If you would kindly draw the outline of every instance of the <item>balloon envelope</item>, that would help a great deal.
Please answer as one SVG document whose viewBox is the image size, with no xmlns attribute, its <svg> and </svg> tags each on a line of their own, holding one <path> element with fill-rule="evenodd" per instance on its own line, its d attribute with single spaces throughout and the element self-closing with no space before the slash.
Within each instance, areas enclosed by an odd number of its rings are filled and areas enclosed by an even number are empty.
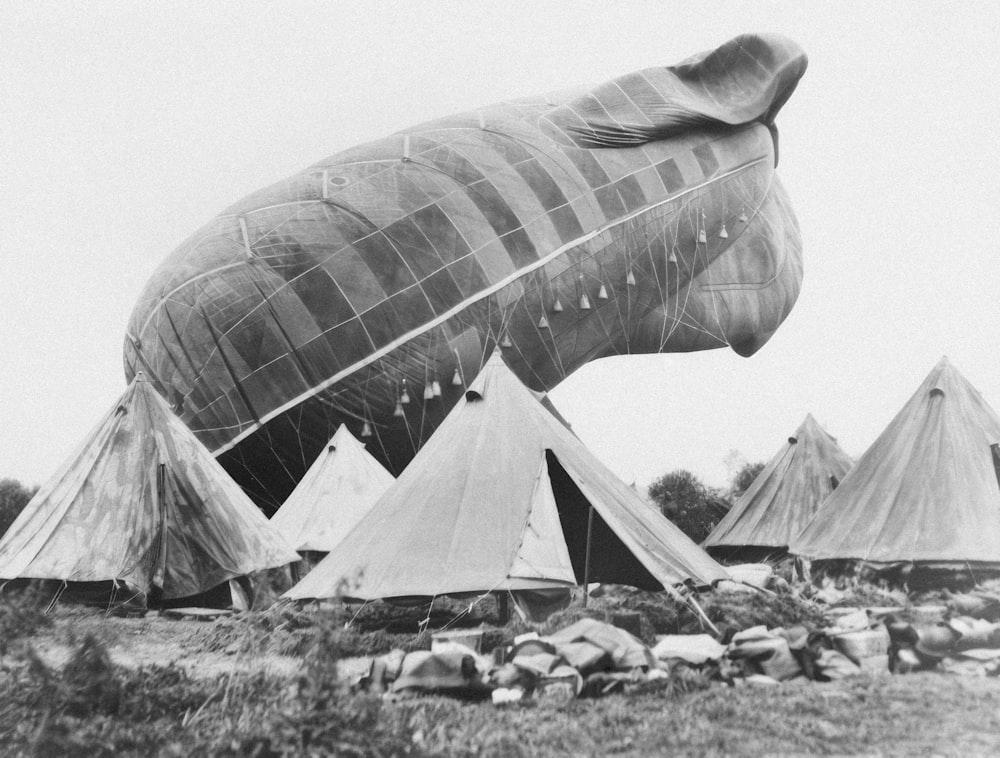
<svg viewBox="0 0 1000 758">
<path fill-rule="evenodd" d="M 135 307 L 125 342 L 126 375 L 146 370 L 181 417 L 259 503 L 278 506 L 342 422 L 358 436 L 371 427 L 370 449 L 397 474 L 445 416 L 497 344 L 520 379 L 535 390 L 548 390 L 589 360 L 616 354 L 687 351 L 729 346 L 748 356 L 764 343 L 790 312 L 802 280 L 799 230 L 777 175 L 775 117 L 806 68 L 806 57 L 794 43 L 780 37 L 745 35 L 680 64 L 628 74 L 589 90 L 512 101 L 433 121 L 332 156 L 231 206 L 188 239 L 156 271 Z"/>
</svg>

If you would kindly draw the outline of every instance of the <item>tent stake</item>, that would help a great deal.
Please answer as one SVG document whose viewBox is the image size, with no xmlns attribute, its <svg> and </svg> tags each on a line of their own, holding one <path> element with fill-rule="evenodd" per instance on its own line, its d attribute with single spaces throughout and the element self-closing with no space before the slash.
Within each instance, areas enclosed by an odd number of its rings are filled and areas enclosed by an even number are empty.
<svg viewBox="0 0 1000 758">
<path fill-rule="evenodd" d="M 588 513 L 588 518 L 586 544 L 584 576 L 584 587 L 583 606 L 585 609 L 588 605 L 589 597 L 590 570 L 591 554 L 591 542 L 594 510 L 591 504 Z"/>
</svg>

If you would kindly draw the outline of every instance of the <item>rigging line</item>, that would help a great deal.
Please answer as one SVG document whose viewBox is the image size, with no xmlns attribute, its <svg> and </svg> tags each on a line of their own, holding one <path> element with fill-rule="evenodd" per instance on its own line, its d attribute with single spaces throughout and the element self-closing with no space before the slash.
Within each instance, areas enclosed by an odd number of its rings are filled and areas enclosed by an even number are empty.
<svg viewBox="0 0 1000 758">
<path fill-rule="evenodd" d="M 720 341 L 721 344 L 728 344 L 721 340 L 715 332 L 711 331 L 706 324 L 691 312 L 686 311 L 681 314 L 679 322 L 688 328 L 712 337 Z"/>
<path fill-rule="evenodd" d="M 665 338 L 662 338 L 660 348 L 661 351 L 680 325 L 682 317 L 689 314 L 687 308 L 694 282 L 694 264 L 695 256 L 692 256 L 691 269 L 688 276 L 685 295 L 683 305 L 680 304 L 680 295 L 679 297 L 681 275 L 680 262 L 684 260 L 683 256 L 678 258 L 675 282 L 676 296 L 674 300 L 674 309 L 673 322 L 670 329 Z M 665 307 L 664 312 L 664 324 L 667 317 Z M 676 237 L 673 245 L 676 247 Z M 679 234 L 679 229 L 677 229 L 677 234 Z"/>
<path fill-rule="evenodd" d="M 428 607 L 427 615 L 422 622 L 417 623 L 420 635 L 421 634 L 428 629 L 431 618 L 434 603 L 439 595 L 435 594 L 431 596 L 431 598 Z"/>
<path fill-rule="evenodd" d="M 168 300 L 184 304 L 182 300 L 173 300 L 175 295 L 195 283 L 225 271 L 254 266 L 254 259 L 268 266 L 265 257 L 248 260 L 242 243 L 219 234 L 215 236 L 234 246 L 238 252 L 237 261 L 218 266 L 210 270 L 192 276 L 176 286 L 168 292 L 160 294 L 158 303 L 147 316 L 137 334 L 141 338 L 156 314 Z M 367 239 L 380 231 L 364 214 L 331 200 L 321 200 L 317 201 L 308 201 L 314 206 L 331 206 L 358 219 L 370 230 L 368 234 L 356 241 Z M 330 253 L 297 276 L 293 281 L 317 269 L 352 244 L 345 244 Z M 236 323 L 235 326 L 251 315 L 262 304 L 258 304 Z M 292 281 L 284 281 L 276 288 L 276 293 L 290 285 Z M 211 237 L 207 235 L 198 244 Z M 202 293 L 207 288 L 202 284 Z M 197 248 L 193 245 L 192 250 Z"/>
<path fill-rule="evenodd" d="M 291 482 L 297 483 L 298 480 L 288 468 L 283 458 L 276 454 L 273 457 L 278 463 Z M 268 446 L 273 452 L 275 448 L 270 432 L 266 427 L 261 427 L 264 429 Z"/>
<path fill-rule="evenodd" d="M 429 404 L 433 402 L 433 397 L 429 399 L 425 397 L 427 389 L 430 385 L 430 361 L 431 343 L 434 338 L 434 332 L 427 337 L 426 347 L 421 348 L 416 339 L 409 344 L 411 355 L 415 358 L 420 358 L 422 353 L 424 367 L 423 380 L 419 387 L 414 388 L 414 397 L 419 397 L 420 403 L 420 414 L 418 432 L 419 440 L 425 440 L 424 433 L 427 426 Z"/>
<path fill-rule="evenodd" d="M 379 424 L 372 423 L 373 435 L 378 445 L 382 455 L 386 462 L 392 461 L 391 460 L 386 442 L 383 438 L 383 432 L 388 432 L 388 429 Z"/>
<path fill-rule="evenodd" d="M 509 339 L 513 342 L 510 333 L 510 328 L 513 321 L 513 309 L 503 306 L 498 301 L 496 304 L 499 314 L 500 332 L 501 336 L 506 333 Z M 489 302 L 494 302 L 492 298 Z"/>
<path fill-rule="evenodd" d="M 625 250 L 626 282 L 624 286 L 625 294 L 625 317 L 623 327 L 623 331 L 626 355 L 631 354 L 632 322 L 632 290 L 636 288 L 629 285 L 628 276 L 635 276 L 633 264 L 633 247 L 637 250 L 639 246 L 629 244 Z M 639 236 L 640 232 L 637 224 L 632 233 L 632 243 Z M 647 240 L 645 229 L 642 229 L 642 239 Z"/>
<path fill-rule="evenodd" d="M 208 329 L 209 334 L 217 349 L 218 353 L 238 395 L 253 419 L 258 422 L 260 421 L 247 394 L 236 375 L 235 369 L 230 363 L 215 332 L 215 330 L 204 310 L 202 305 L 198 309 Z M 233 415 L 238 418 L 238 414 Z"/>
<path fill-rule="evenodd" d="M 266 205 L 238 211 L 217 216 L 215 220 L 230 220 L 265 211 L 284 207 L 297 206 L 307 206 L 322 202 L 322 198 L 310 198 L 306 199 L 294 200 Z"/>
<path fill-rule="evenodd" d="M 273 304 L 256 279 L 251 277 L 251 282 L 267 307 L 268 312 L 271 316 L 273 324 L 276 328 L 287 350 L 300 374 L 310 385 L 315 384 L 319 377 L 315 376 L 302 359 L 280 320 Z"/>
<path fill-rule="evenodd" d="M 499 130 L 487 127 L 480 130 L 495 134 L 527 147 L 533 152 L 532 157 L 541 163 L 543 158 L 547 160 L 569 180 L 577 191 L 577 198 L 583 198 L 590 190 L 589 185 L 573 176 L 568 167 L 557 160 L 550 150 L 538 146 L 523 138 L 501 132 Z M 565 151 L 566 147 L 558 144 L 555 140 L 550 140 L 560 155 L 568 161 L 572 163 Z M 571 203 L 571 199 L 567 198 L 567 205 Z M 574 147 L 570 149 L 580 149 Z"/>
<path fill-rule="evenodd" d="M 297 420 L 292 421 L 294 427 L 299 456 L 299 461 L 302 466 L 304 471 L 308 469 L 309 462 L 307 460 L 302 438 L 302 422 L 304 407 L 301 405 L 298 407 Z M 330 438 L 327 435 L 327 440 Z"/>
<path fill-rule="evenodd" d="M 711 289 L 711 266 L 706 264 L 705 273 L 709 293 L 719 333 L 722 335 L 723 342 L 727 345 L 732 345 L 722 324 L 718 305 L 716 292 Z M 724 251 L 720 256 L 726 252 Z"/>
<path fill-rule="evenodd" d="M 653 224 L 649 223 L 643 229 L 643 243 L 634 261 L 647 258 L 649 262 L 648 270 L 651 276 L 646 276 L 638 263 L 636 265 L 642 277 L 643 284 L 650 280 L 655 288 L 659 301 L 664 303 L 668 302 L 660 283 L 657 271 L 653 248 L 661 232 L 659 228 L 653 228 Z M 638 337 L 642 316 L 637 314 L 631 328 L 629 349 L 631 353 L 631 341 Z M 655 308 L 654 301 L 650 300 L 647 313 Z M 664 266 L 667 267 L 667 255 L 664 242 Z M 637 287 L 637 298 L 641 298 Z"/>
<path fill-rule="evenodd" d="M 615 286 L 610 284 L 610 278 L 606 276 L 606 270 L 602 266 L 601 270 L 602 274 L 602 286 L 607 286 L 610 291 L 608 296 L 614 304 L 615 310 L 615 314 L 621 327 L 621 332 L 627 342 L 628 326 L 627 325 L 630 301 L 630 296 L 629 287 L 626 283 L 623 288 L 624 290 L 626 310 L 625 314 L 622 313 L 620 293 Z M 620 243 L 621 256 L 626 262 L 626 272 L 630 270 L 627 251 L 631 243 L 629 239 L 629 235 L 627 231 Z M 607 278 L 608 284 L 605 285 L 604 278 Z"/>
<path fill-rule="evenodd" d="M 694 259 L 696 260 L 700 256 L 704 263 L 701 271 L 706 277 L 710 279 L 711 262 L 708 258 L 709 250 L 709 244 L 707 241 L 704 246 L 700 245 L 696 246 Z M 710 293 L 710 298 L 719 331 L 722 335 L 721 341 L 725 346 L 730 344 L 721 323 L 716 300 L 714 293 Z M 699 229 L 706 231 L 706 239 L 710 239 L 707 234 L 707 229 L 705 221 L 705 215 L 703 211 L 699 223 Z M 712 260 L 716 260 L 723 255 L 725 251 L 720 251 L 718 255 Z M 705 326 L 702 330 L 707 334 L 711 334 Z"/>
<path fill-rule="evenodd" d="M 421 393 L 423 400 L 421 416 L 421 423 L 419 433 L 421 439 L 426 439 L 424 435 L 428 420 L 428 410 L 431 403 L 438 399 L 433 394 L 431 374 L 431 364 L 433 345 L 433 339 L 437 332 L 434 332 L 424 352 L 424 381 Z M 429 388 L 431 388 L 430 392 L 431 396 L 429 399 L 425 397 Z"/>
<path fill-rule="evenodd" d="M 262 480 L 257 476 L 256 469 L 248 466 L 246 460 L 241 451 L 240 452 L 240 457 L 238 461 L 236 461 L 243 471 L 252 478 L 261 491 L 267 493 L 267 488 Z"/>
<path fill-rule="evenodd" d="M 564 360 L 559 348 L 559 340 L 557 340 L 550 320 L 550 326 L 549 331 L 552 338 L 552 351 L 549 351 L 551 356 L 554 351 L 555 360 L 554 363 L 560 374 L 563 379 L 567 376 Z M 545 307 L 544 296 L 545 286 L 547 285 L 550 296 L 553 289 L 553 281 L 544 275 L 544 269 L 540 269 L 543 280 L 539 287 L 539 301 L 542 306 L 542 312 L 547 314 L 547 308 Z"/>
<path fill-rule="evenodd" d="M 669 339 L 672 333 L 667 334 L 667 321 L 672 318 L 676 322 L 677 302 L 679 298 L 680 264 L 683 260 L 678 243 L 680 233 L 681 211 L 690 210 L 689 204 L 685 203 L 674 215 L 671 224 L 664 225 L 662 229 L 663 239 L 665 282 L 665 293 L 660 289 L 663 319 L 661 324 L 660 345 L 660 351 Z M 670 294 L 670 254 L 675 256 L 675 285 L 674 314 L 671 318 L 668 309 L 671 301 Z M 667 248 L 667 234 L 668 230 L 672 230 L 672 236 L 669 252 Z"/>
<path fill-rule="evenodd" d="M 692 317 L 692 321 L 684 321 L 682 316 L 681 323 L 688 328 L 716 340 L 721 346 L 726 346 L 730 343 L 725 342 L 718 334 L 710 330 L 701 323 Z M 684 316 L 691 316 L 691 313 L 685 313 Z"/>
<path fill-rule="evenodd" d="M 557 338 L 550 319 L 550 324 L 547 330 L 540 328 L 534 323 L 535 331 L 538 335 L 540 343 L 545 350 L 553 366 L 560 372 L 561 376 L 566 377 L 565 368 L 559 350 Z M 545 305 L 544 294 L 544 285 L 548 282 L 539 270 L 535 279 L 541 313 L 548 319 L 548 311 Z M 552 342 L 551 349 L 545 337 L 545 330 L 549 333 Z M 525 306 L 527 311 L 527 296 L 526 292 L 525 297 Z M 540 382 L 542 386 L 547 386 L 545 382 Z"/>
<path fill-rule="evenodd" d="M 345 625 L 348 629 L 354 622 L 360 614 L 371 602 L 370 600 L 364 600 L 361 605 L 355 613 L 351 618 Z"/>
<path fill-rule="evenodd" d="M 484 599 L 497 590 L 509 577 L 505 577 L 497 582 L 491 589 L 487 590 L 479 595 L 470 603 L 468 607 L 453 617 L 440 628 L 439 631 L 446 631 L 458 620 L 467 615 L 471 614 L 473 608 Z"/>
<path fill-rule="evenodd" d="M 748 290 L 762 290 L 767 288 L 777 281 L 784 271 L 788 261 L 788 256 L 783 245 L 778 249 L 782 254 L 781 261 L 775 263 L 773 275 L 769 279 L 750 285 L 738 282 L 722 282 L 710 286 L 714 290 L 739 289 Z M 754 212 L 753 219 L 760 215 L 759 209 Z M 771 190 L 769 187 L 764 199 L 766 200 Z M 761 206 L 763 208 L 763 200 Z"/>
<path fill-rule="evenodd" d="M 51 600 L 42 614 L 47 616 L 54 608 L 67 588 L 69 583 L 63 579 L 61 584 L 54 594 Z"/>
<path fill-rule="evenodd" d="M 414 439 L 414 430 L 410 423 L 410 419 L 404 407 L 402 419 L 404 431 L 406 432 L 407 439 L 410 445 L 412 452 L 416 453 L 420 446 L 419 441 Z M 398 403 L 400 398 L 398 387 L 396 397 Z"/>
<path fill-rule="evenodd" d="M 330 198 L 293 201 L 250 210 L 237 214 L 231 214 L 217 218 L 230 220 L 261 211 L 284 206 L 299 205 L 304 206 L 296 213 L 301 213 L 310 208 L 320 206 L 324 208 L 333 207 L 356 218 L 371 231 L 362 239 L 366 239 L 381 231 L 385 233 L 384 229 L 379 229 L 366 215 L 344 203 L 340 203 Z M 191 278 L 182 283 L 169 292 L 160 296 L 161 304 L 163 300 L 169 299 L 180 290 L 185 288 L 197 279 L 207 277 L 225 270 L 246 265 L 248 263 L 243 258 L 243 248 L 240 243 L 220 234 L 207 234 L 191 246 L 192 250 L 196 249 L 201 243 L 213 236 L 218 236 L 236 247 L 240 253 L 240 260 L 234 263 L 225 264 Z M 410 159 L 407 163 L 435 171 L 456 182 L 462 187 L 468 187 L 457 180 L 454 176 L 435 166 Z M 140 337 L 144 333 L 160 304 L 148 316 L 138 331 Z M 313 270 L 350 245 L 346 245 L 329 254 L 325 259 L 302 274 Z M 258 241 L 264 236 L 274 231 L 282 224 L 295 217 L 294 215 L 275 226 L 264 235 L 258 237 Z M 465 242 L 468 248 L 472 248 L 461 229 L 455 228 Z M 578 184 L 563 166 L 556 164 L 559 168 L 564 171 L 574 184 Z M 583 197 L 586 190 L 579 187 L 581 193 L 578 197 Z M 287 286 L 287 281 L 280 286 Z M 432 202 L 423 207 L 435 204 Z"/>
<path fill-rule="evenodd" d="M 669 339 L 668 328 L 668 319 L 676 319 L 677 300 L 679 299 L 680 261 L 684 259 L 679 254 L 679 248 L 677 244 L 677 238 L 679 234 L 679 218 L 675 221 L 673 237 L 670 241 L 668 251 L 667 226 L 662 231 L 663 239 L 664 273 L 664 291 L 660 290 L 663 316 L 661 326 L 659 352 Z M 674 278 L 676 295 L 674 299 L 674 315 L 670 315 L 668 310 L 671 302 L 670 287 L 671 276 L 670 261 L 671 254 L 675 257 Z"/>
<path fill-rule="evenodd" d="M 180 333 L 171 315 L 169 308 L 164 307 L 163 312 L 170 326 L 177 344 L 188 363 L 192 377 L 198 376 L 199 372 L 187 349 L 185 344 L 181 339 Z M 194 384 L 192 383 L 191 389 L 182 395 L 183 402 L 186 402 L 191 394 L 194 390 Z"/>
<path fill-rule="evenodd" d="M 316 387 L 295 397 L 264 415 L 259 424 L 265 423 L 316 393 L 365 366 L 378 360 L 400 345 L 446 321 L 475 303 L 487 298 L 517 280 L 537 270 L 553 259 L 611 229 L 661 206 L 673 203 L 712 183 L 744 171 L 765 159 L 759 157 L 701 184 L 690 187 L 682 192 L 607 223 L 555 249 L 545 256 L 472 295 L 424 324 L 414 328 L 372 352 L 364 358 L 339 371 Z M 256 428 L 251 426 L 214 450 L 213 454 L 218 455 L 232 448 L 253 432 Z"/>
<path fill-rule="evenodd" d="M 345 390 L 339 389 L 335 391 L 328 388 L 322 392 L 314 396 L 319 403 L 331 409 L 335 412 L 349 417 L 353 420 L 358 420 L 358 416 L 356 412 L 352 411 L 347 404 L 338 402 L 341 394 L 347 394 Z"/>
<path fill-rule="evenodd" d="M 304 212 L 318 205 L 325 205 L 323 199 L 319 198 L 275 205 L 249 211 L 237 215 L 245 220 L 247 216 L 282 207 L 297 205 L 301 207 L 280 221 L 276 223 L 265 231 L 256 231 L 257 237 L 254 241 L 250 243 L 251 247 L 278 231 L 280 227 L 297 218 Z M 260 255 L 261 258 L 272 257 L 267 255 Z"/>
</svg>

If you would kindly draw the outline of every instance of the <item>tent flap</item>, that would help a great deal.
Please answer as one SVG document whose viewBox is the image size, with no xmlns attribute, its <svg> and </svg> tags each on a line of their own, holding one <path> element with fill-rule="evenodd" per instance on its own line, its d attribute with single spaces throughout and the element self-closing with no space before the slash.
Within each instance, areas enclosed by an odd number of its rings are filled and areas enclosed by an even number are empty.
<svg viewBox="0 0 1000 758">
<path fill-rule="evenodd" d="M 565 468 L 609 528 L 596 548 L 604 560 L 645 565 L 658 587 L 690 581 L 702 586 L 727 577 L 723 568 L 615 476 L 557 418 L 547 411 L 495 353 L 469 387 L 481 400 L 461 399 L 417 456 L 339 546 L 286 594 L 288 598 L 335 597 L 348 577 L 352 579 L 351 597 L 368 599 L 414 595 L 425 596 L 518 588 L 529 582 L 558 588 L 577 581 L 583 573 L 568 539 L 560 490 L 553 480 Z"/>
</svg>

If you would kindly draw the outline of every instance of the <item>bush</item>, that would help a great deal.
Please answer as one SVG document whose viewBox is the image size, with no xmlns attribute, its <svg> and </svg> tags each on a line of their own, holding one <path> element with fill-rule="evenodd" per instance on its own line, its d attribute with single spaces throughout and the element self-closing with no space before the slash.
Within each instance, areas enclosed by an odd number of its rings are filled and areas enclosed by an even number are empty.
<svg viewBox="0 0 1000 758">
<path fill-rule="evenodd" d="M 102 641 L 92 635 L 85 636 L 62 670 L 52 668 L 29 650 L 29 664 L 0 679 L 0 697 L 6 706 L 0 712 L 0 741 L 8 754 L 113 756 L 128 755 L 224 756 L 339 755 L 401 755 L 412 751 L 412 731 L 404 721 L 383 718 L 380 697 L 352 694 L 336 674 L 343 630 L 328 620 L 314 627 L 313 644 L 304 656 L 305 672 L 295 681 L 263 673 L 233 674 L 203 680 L 195 679 L 174 666 L 131 669 L 115 665 Z"/>
<path fill-rule="evenodd" d="M 18 480 L 3 477 L 0 481 L 0 535 L 5 534 L 14 521 L 37 491 L 38 487 L 31 489 L 23 486 Z"/>
<path fill-rule="evenodd" d="M 728 511 L 730 505 L 719 492 L 706 486 L 693 474 L 685 470 L 677 470 L 662 476 L 651 484 L 648 490 L 648 495 L 666 517 L 674 523 L 689 537 L 697 543 L 701 543 Z"/>
<path fill-rule="evenodd" d="M 755 592 L 751 593 L 714 593 L 703 596 L 700 602 L 707 616 L 721 631 L 727 641 L 736 632 L 760 625 L 770 628 L 789 627 L 801 624 L 811 628 L 822 627 L 827 624 L 823 611 L 811 603 L 789 595 L 778 596 Z M 684 630 L 688 633 L 700 630 L 694 628 Z"/>
<path fill-rule="evenodd" d="M 748 463 L 743 464 L 733 477 L 731 482 L 729 495 L 733 502 L 746 492 L 766 465 L 764 462 Z"/>
<path fill-rule="evenodd" d="M 44 594 L 33 585 L 22 588 L 6 588 L 0 595 L 0 647 L 13 639 L 29 636 L 42 627 L 50 625 L 51 621 L 44 611 L 46 602 Z"/>
</svg>

